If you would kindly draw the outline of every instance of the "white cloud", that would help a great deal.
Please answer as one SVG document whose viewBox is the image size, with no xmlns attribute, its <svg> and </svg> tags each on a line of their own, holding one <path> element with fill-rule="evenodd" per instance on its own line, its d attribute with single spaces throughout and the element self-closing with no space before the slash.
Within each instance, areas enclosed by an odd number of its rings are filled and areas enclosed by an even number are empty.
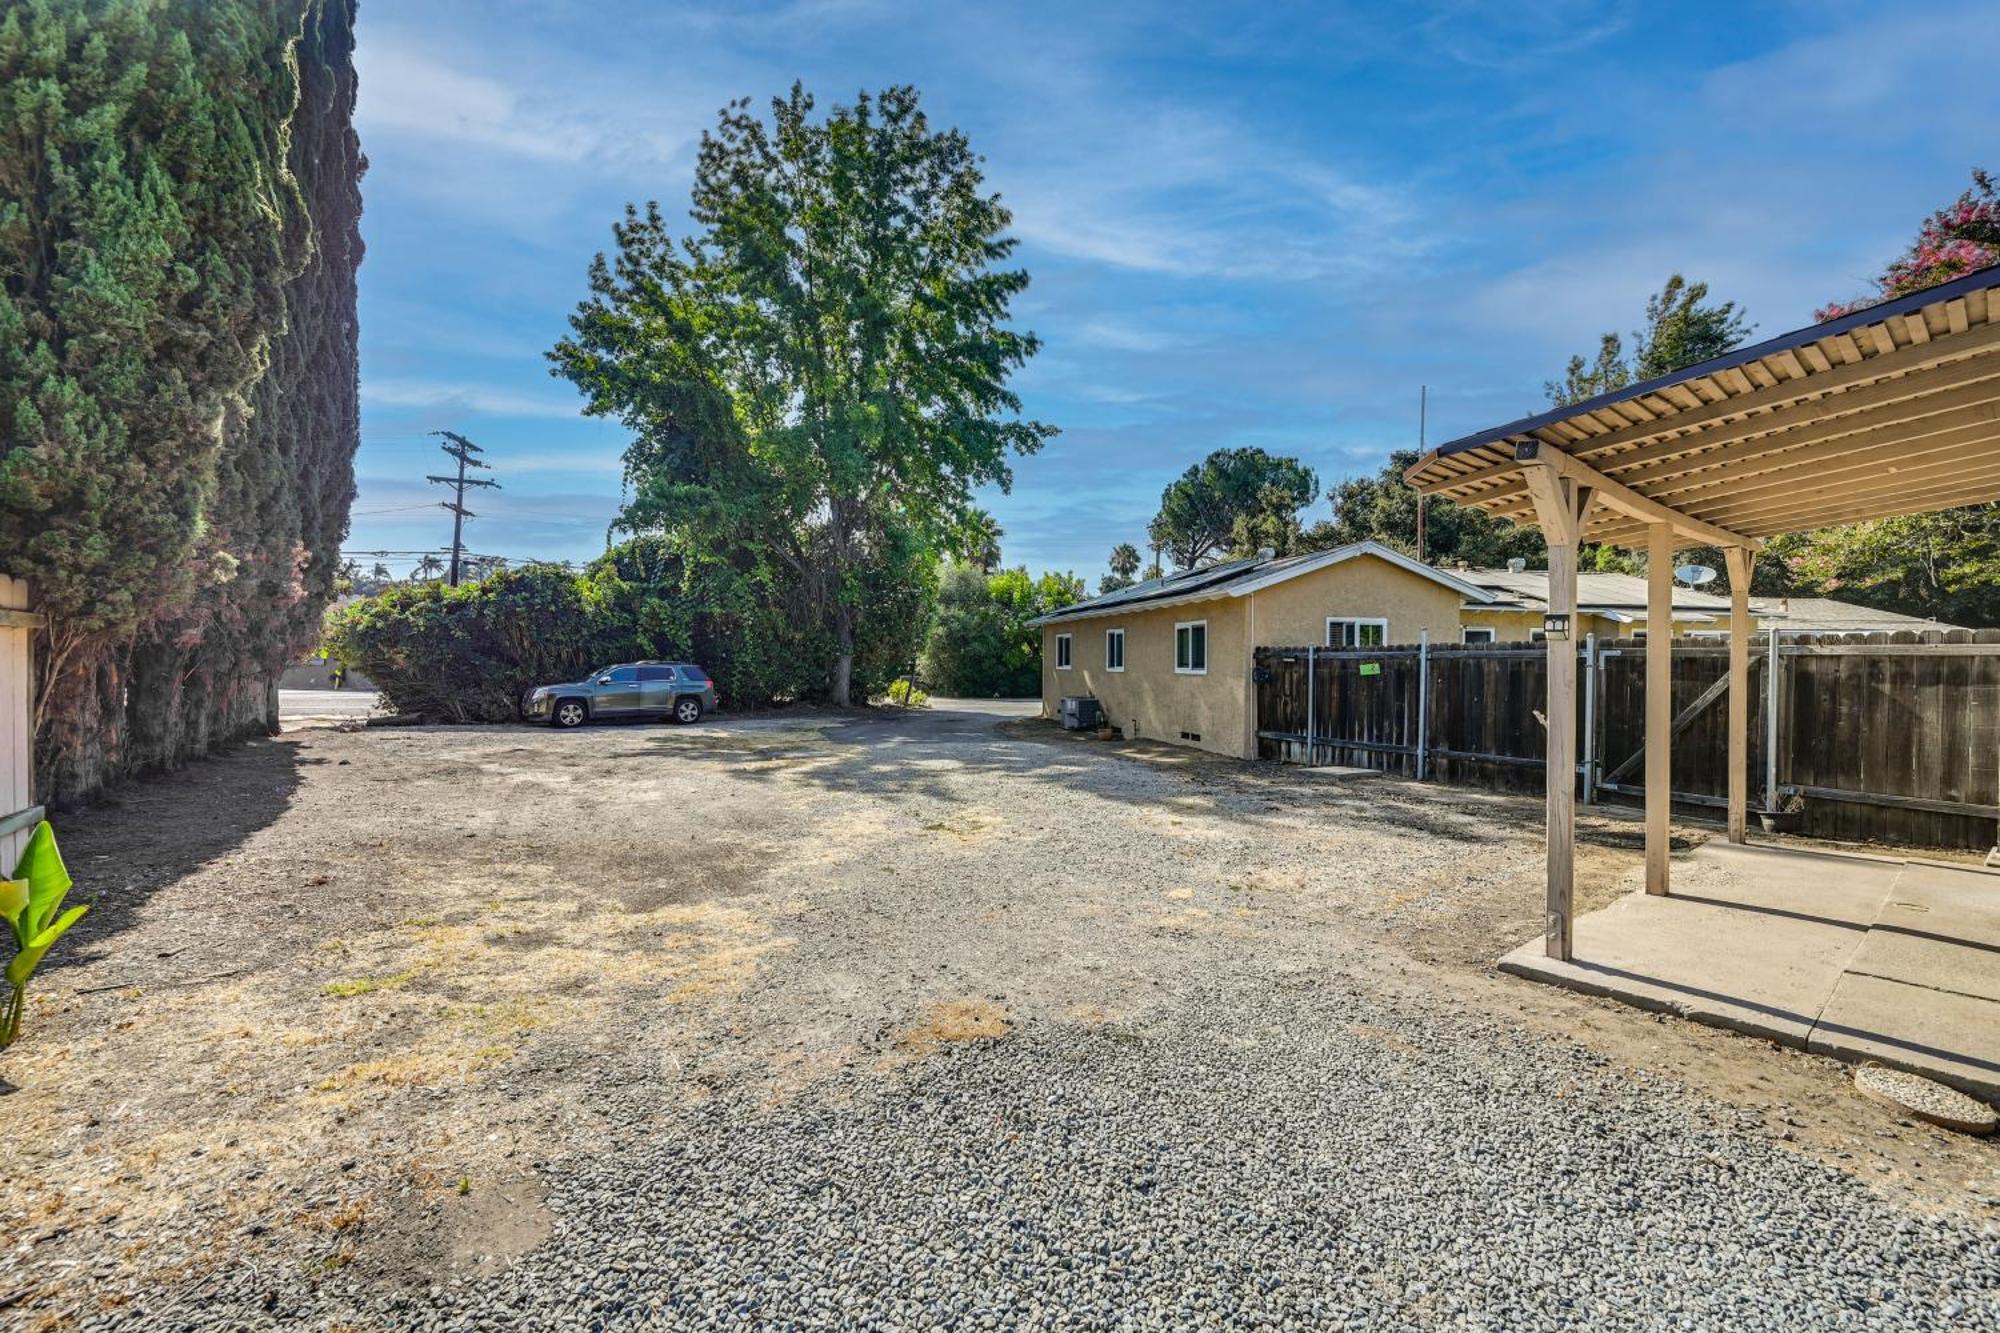
<svg viewBox="0 0 2000 1333">
<path fill-rule="evenodd" d="M 361 43 L 357 53 L 361 90 L 356 114 L 364 139 L 384 135 L 454 141 L 548 161 L 573 161 L 596 150 L 598 138 L 592 131 L 544 108 L 529 110 L 515 88 L 500 81 L 455 70 L 439 60 L 386 37 Z"/>
<path fill-rule="evenodd" d="M 367 29 L 356 47 L 360 82 L 356 121 L 364 140 L 397 140 L 486 151 L 542 165 L 596 165 L 617 169 L 652 168 L 685 160 L 700 132 L 712 119 L 714 104 L 706 93 L 689 102 L 682 86 L 635 80 L 628 71 L 598 60 L 582 71 L 565 65 L 551 52 L 538 59 L 500 45 L 479 48 L 485 64 L 510 70 L 505 80 L 470 72 L 422 40 L 400 31 Z"/>
<path fill-rule="evenodd" d="M 1105 136 L 1071 143 L 1009 173 L 1004 194 L 1014 211 L 1015 231 L 1027 242 L 1068 257 L 1172 276 L 1306 281 L 1368 274 L 1425 252 L 1434 240 L 1409 226 L 1417 210 L 1394 187 L 1361 182 L 1218 115 L 1197 117 L 1169 108 L 1111 128 Z M 1101 107 L 1068 119 L 1078 124 L 1101 117 Z"/>
<path fill-rule="evenodd" d="M 374 376 L 363 378 L 362 401 L 385 407 L 452 409 L 489 415 L 574 420 L 584 417 L 577 400 L 531 395 L 501 386 L 422 379 Z"/>
<path fill-rule="evenodd" d="M 1160 351 L 1179 344 L 1182 339 L 1162 329 L 1136 326 L 1117 320 L 1100 318 L 1084 321 L 1069 335 L 1070 339 L 1119 351 L 1148 352 Z"/>
<path fill-rule="evenodd" d="M 1425 21 L 1421 30 L 1432 47 L 1461 63 L 1488 70 L 1517 71 L 1574 55 L 1613 37 L 1629 26 L 1633 12 L 1632 0 L 1607 4 L 1602 0 L 1513 0 L 1505 5 L 1480 4 L 1475 0 L 1450 0 Z"/>
</svg>

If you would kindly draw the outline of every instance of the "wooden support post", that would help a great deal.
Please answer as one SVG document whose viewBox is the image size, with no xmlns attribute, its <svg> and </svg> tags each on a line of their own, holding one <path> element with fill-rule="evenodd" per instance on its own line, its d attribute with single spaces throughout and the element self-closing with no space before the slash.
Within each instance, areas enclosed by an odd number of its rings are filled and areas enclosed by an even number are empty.
<svg viewBox="0 0 2000 1333">
<path fill-rule="evenodd" d="M 1576 620 L 1577 543 L 1592 493 L 1545 464 L 1530 464 L 1523 471 L 1536 500 L 1537 516 L 1548 546 L 1548 610 L 1551 616 L 1564 616 L 1570 632 L 1546 638 L 1547 666 L 1545 791 L 1546 895 L 1545 953 L 1553 959 L 1569 960 L 1572 950 L 1574 827 L 1576 745 L 1575 722 L 1576 644 L 1573 637 Z"/>
<path fill-rule="evenodd" d="M 1653 523 L 1648 530 L 1648 604 L 1645 694 L 1645 854 L 1647 894 L 1666 895 L 1670 886 L 1671 744 L 1671 695 L 1673 631 L 1672 597 L 1673 587 L 1674 529 L 1666 523 Z"/>
<path fill-rule="evenodd" d="M 1747 841 L 1748 745 L 1748 702 L 1750 638 L 1754 630 L 1749 611 L 1749 591 L 1754 563 L 1754 552 L 1732 546 L 1724 550 L 1731 595 L 1727 739 L 1727 837 L 1731 843 L 1742 844 Z"/>
</svg>

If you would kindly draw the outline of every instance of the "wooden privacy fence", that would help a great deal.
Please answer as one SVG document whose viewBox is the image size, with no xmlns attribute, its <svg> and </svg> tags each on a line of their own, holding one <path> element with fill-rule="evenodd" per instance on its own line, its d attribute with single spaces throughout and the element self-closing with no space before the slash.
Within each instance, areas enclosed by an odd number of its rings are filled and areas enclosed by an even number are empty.
<svg viewBox="0 0 2000 1333">
<path fill-rule="evenodd" d="M 2000 630 L 1821 635 L 1764 631 L 1752 644 L 1749 757 L 1752 808 L 1772 821 L 1813 836 L 1978 849 L 1995 845 L 2000 808 Z M 1298 763 L 1363 766 L 1415 777 L 1505 789 L 1543 789 L 1546 649 L 1541 643 L 1393 645 L 1366 649 L 1258 648 L 1255 655 L 1259 754 Z M 1578 792 L 1583 802 L 1643 796 L 1645 641 L 1585 639 L 1577 645 Z M 1673 647 L 1673 799 L 1684 806 L 1722 809 L 1727 791 L 1727 639 L 1682 637 Z"/>
</svg>

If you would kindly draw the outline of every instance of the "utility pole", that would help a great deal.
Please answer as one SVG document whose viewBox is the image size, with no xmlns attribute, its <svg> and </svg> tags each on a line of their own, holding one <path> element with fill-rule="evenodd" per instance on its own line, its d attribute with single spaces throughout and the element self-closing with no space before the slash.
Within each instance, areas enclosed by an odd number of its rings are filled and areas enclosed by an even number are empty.
<svg viewBox="0 0 2000 1333">
<path fill-rule="evenodd" d="M 1417 497 L 1416 524 L 1416 556 L 1419 562 L 1426 560 L 1427 516 L 1426 507 L 1427 495 L 1420 491 Z M 1420 385 L 1420 396 L 1419 458 L 1423 456 L 1426 448 L 1427 420 L 1427 385 Z"/>
<path fill-rule="evenodd" d="M 428 475 L 427 481 L 454 487 L 454 499 L 439 505 L 454 514 L 454 528 L 448 574 L 448 586 L 456 587 L 460 583 L 463 548 L 462 536 L 464 519 L 477 516 L 464 507 L 465 489 L 469 486 L 500 488 L 497 480 L 468 478 L 467 467 L 489 469 L 490 465 L 473 456 L 482 452 L 479 446 L 455 432 L 442 430 L 429 432 L 446 440 L 440 449 L 458 462 L 455 476 Z"/>
</svg>

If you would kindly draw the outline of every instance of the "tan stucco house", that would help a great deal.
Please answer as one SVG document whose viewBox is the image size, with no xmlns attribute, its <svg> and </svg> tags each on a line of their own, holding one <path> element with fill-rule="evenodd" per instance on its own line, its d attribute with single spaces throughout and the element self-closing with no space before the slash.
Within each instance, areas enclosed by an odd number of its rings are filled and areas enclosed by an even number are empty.
<svg viewBox="0 0 2000 1333">
<path fill-rule="evenodd" d="M 1377 542 L 1363 542 L 1301 556 L 1237 560 L 1173 574 L 1056 611 L 1038 620 L 1043 636 L 1042 711 L 1054 718 L 1064 696 L 1094 695 L 1108 720 L 1128 736 L 1153 738 L 1247 759 L 1256 754 L 1252 655 L 1255 647 L 1324 644 L 1359 646 L 1416 642 L 1426 631 L 1434 641 L 1458 641 L 1463 605 L 1494 602 L 1498 595 L 1454 573 L 1428 566 Z"/>
<path fill-rule="evenodd" d="M 1427 565 L 1377 542 L 1366 541 L 1301 556 L 1236 560 L 1172 574 L 1057 610 L 1033 622 L 1042 629 L 1042 713 L 1057 718 L 1064 696 L 1094 696 L 1108 721 L 1129 737 L 1147 737 L 1243 758 L 1256 755 L 1253 656 L 1257 647 L 1366 647 L 1411 643 L 1523 642 L 1539 638 L 1548 603 L 1546 570 L 1443 568 Z M 1647 633 L 1645 579 L 1615 573 L 1580 573 L 1573 637 L 1634 638 Z M 1751 608 L 1758 630 L 1939 629 L 1951 627 L 1824 599 L 1759 599 Z M 1728 598 L 1677 586 L 1672 599 L 1676 635 L 1727 634 Z"/>
</svg>

